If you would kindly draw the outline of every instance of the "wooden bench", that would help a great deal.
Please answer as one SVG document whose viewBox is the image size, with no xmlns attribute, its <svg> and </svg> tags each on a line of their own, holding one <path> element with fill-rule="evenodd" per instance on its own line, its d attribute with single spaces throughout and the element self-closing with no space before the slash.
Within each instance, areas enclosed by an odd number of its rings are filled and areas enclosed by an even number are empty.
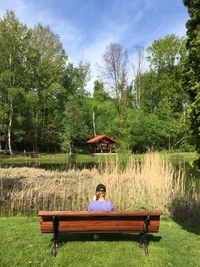
<svg viewBox="0 0 200 267">
<path fill-rule="evenodd" d="M 58 248 L 58 237 L 59 233 L 126 233 L 140 233 L 140 243 L 139 247 L 144 251 L 145 255 L 148 255 L 147 238 L 147 233 L 155 233 L 159 231 L 161 211 L 122 211 L 102 212 L 80 211 L 39 211 L 40 221 L 40 228 L 42 233 L 53 233 L 53 245 L 51 253 L 54 256 L 56 256 Z"/>
</svg>

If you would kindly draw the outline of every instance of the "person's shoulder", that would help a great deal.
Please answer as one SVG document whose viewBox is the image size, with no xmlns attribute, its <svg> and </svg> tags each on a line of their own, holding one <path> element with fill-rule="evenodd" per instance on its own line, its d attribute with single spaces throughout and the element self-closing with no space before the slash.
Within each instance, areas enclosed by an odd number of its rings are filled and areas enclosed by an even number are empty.
<svg viewBox="0 0 200 267">
<path fill-rule="evenodd" d="M 89 205 L 88 206 L 88 211 L 92 211 L 95 205 L 95 202 L 97 201 L 92 201 L 94 200 L 90 201 Z"/>
<path fill-rule="evenodd" d="M 113 205 L 112 201 L 106 201 L 109 205 L 113 206 Z"/>
<path fill-rule="evenodd" d="M 115 208 L 112 202 L 113 201 L 108 201 L 108 205 L 110 206 L 112 210 L 115 210 Z"/>
<path fill-rule="evenodd" d="M 94 205 L 96 201 L 91 200 L 89 203 L 89 206 Z"/>
<path fill-rule="evenodd" d="M 89 204 L 90 205 L 92 205 L 96 203 L 96 201 L 92 200 L 91 200 Z"/>
</svg>

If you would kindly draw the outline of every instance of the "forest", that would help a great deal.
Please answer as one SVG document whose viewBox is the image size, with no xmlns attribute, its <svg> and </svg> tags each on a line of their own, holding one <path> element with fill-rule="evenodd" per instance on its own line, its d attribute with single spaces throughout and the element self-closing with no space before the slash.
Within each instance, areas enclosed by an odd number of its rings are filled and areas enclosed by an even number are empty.
<svg viewBox="0 0 200 267">
<path fill-rule="evenodd" d="M 130 62 L 128 51 L 121 44 L 111 43 L 106 46 L 102 59 L 102 63 L 99 67 L 99 79 L 94 81 L 93 89 L 87 90 L 87 85 L 91 78 L 91 67 L 89 62 L 81 60 L 78 65 L 69 62 L 67 53 L 64 49 L 59 36 L 52 31 L 49 26 L 39 24 L 30 29 L 18 19 L 13 11 L 8 11 L 0 20 L 0 150 L 10 154 L 26 151 L 53 152 L 74 152 L 85 153 L 88 149 L 86 141 L 94 136 L 105 134 L 117 140 L 121 151 L 140 152 L 160 150 L 168 150 L 193 151 L 198 143 L 199 134 L 197 122 L 195 118 L 195 109 L 191 109 L 194 98 L 194 91 L 187 90 L 190 86 L 187 77 L 191 75 L 191 68 L 188 67 L 193 58 L 187 56 L 190 48 L 190 41 L 172 34 L 154 41 L 146 48 L 140 46 L 136 47 L 137 60 Z M 194 58 L 196 56 L 189 53 Z"/>
</svg>

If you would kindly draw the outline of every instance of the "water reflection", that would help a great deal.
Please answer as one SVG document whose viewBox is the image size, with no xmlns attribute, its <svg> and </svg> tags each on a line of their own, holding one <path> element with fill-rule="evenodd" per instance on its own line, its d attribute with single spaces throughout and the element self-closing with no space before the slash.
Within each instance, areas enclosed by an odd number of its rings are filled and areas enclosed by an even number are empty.
<svg viewBox="0 0 200 267">
<path fill-rule="evenodd" d="M 70 169 L 75 169 L 79 170 L 86 169 L 91 169 L 95 167 L 95 168 L 99 169 L 103 167 L 104 165 L 104 163 L 92 162 L 76 162 L 76 161 L 72 159 L 65 163 L 49 163 L 33 162 L 15 163 L 0 163 L 0 168 L 5 168 L 24 167 L 29 167 L 38 168 L 42 169 L 49 170 L 66 171 Z"/>
<path fill-rule="evenodd" d="M 20 163 L 0 163 L 0 168 L 4 168 L 25 167 L 31 167 L 49 170 L 66 171 L 73 168 L 74 169 L 80 170 L 85 169 L 90 169 L 94 168 L 101 169 L 105 166 L 106 163 L 102 161 L 97 162 L 95 161 L 87 162 L 83 162 L 77 161 L 77 156 L 75 155 L 71 155 L 65 163 L 53 163 L 55 162 L 47 163 L 37 161 L 33 162 L 34 161 L 28 161 Z M 181 171 L 185 172 L 185 173 L 187 180 L 193 180 L 191 179 L 199 180 L 199 185 L 200 183 L 200 170 L 199 170 L 189 162 L 177 161 L 178 162 L 173 162 L 173 165 L 177 171 Z M 122 169 L 126 167 L 126 163 L 124 161 L 119 164 Z"/>
</svg>

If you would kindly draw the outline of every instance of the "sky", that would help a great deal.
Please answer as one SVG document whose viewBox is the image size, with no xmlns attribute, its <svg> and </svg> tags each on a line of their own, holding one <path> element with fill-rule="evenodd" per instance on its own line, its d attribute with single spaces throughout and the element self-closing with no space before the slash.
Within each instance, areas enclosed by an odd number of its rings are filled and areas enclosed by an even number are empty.
<svg viewBox="0 0 200 267">
<path fill-rule="evenodd" d="M 40 23 L 44 25 L 49 25 L 53 32 L 59 35 L 64 48 L 69 57 L 69 61 L 77 65 L 80 60 L 89 61 L 91 65 L 91 70 L 92 80 L 87 84 L 87 89 L 92 92 L 94 79 L 99 78 L 99 65 L 102 65 L 102 56 L 108 43 L 118 43 L 128 50 L 129 56 L 129 77 L 133 75 L 131 65 L 136 64 L 136 50 L 138 46 L 146 48 L 155 40 L 164 37 L 169 34 L 175 34 L 180 37 L 185 36 L 186 32 L 185 24 L 188 19 L 188 14 L 186 9 L 181 0 L 0 0 L 0 17 L 2 18 L 7 10 L 13 10 L 20 21 L 30 27 Z"/>
</svg>

